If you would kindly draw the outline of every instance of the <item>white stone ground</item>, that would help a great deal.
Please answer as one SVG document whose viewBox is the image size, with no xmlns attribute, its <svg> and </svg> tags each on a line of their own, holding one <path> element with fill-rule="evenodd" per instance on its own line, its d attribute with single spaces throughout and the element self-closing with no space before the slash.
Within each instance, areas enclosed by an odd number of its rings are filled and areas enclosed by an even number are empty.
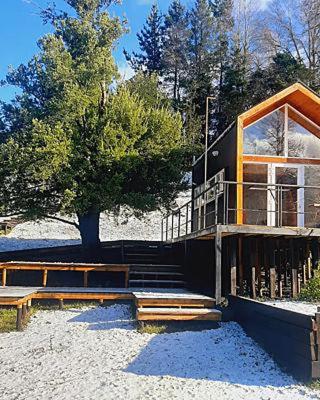
<svg viewBox="0 0 320 400">
<path fill-rule="evenodd" d="M 0 335 L 0 398 L 4 400 L 30 400 L 129 399 L 159 400 L 178 399 L 196 399 L 295 400 L 320 399 L 320 393 L 303 386 L 299 386 L 294 380 L 279 370 L 270 357 L 265 354 L 242 330 L 236 323 L 223 323 L 220 328 L 195 332 L 183 332 L 159 335 L 139 334 L 131 317 L 130 306 L 117 304 L 106 308 L 101 307 L 60 311 L 42 311 L 35 315 L 27 329 L 21 333 L 14 332 Z"/>
<path fill-rule="evenodd" d="M 281 300 L 276 300 L 274 301 L 267 301 L 264 303 L 268 304 L 281 308 L 301 313 L 310 315 L 314 315 L 317 311 L 317 307 L 320 306 L 320 304 L 304 302 L 303 301 Z"/>
<path fill-rule="evenodd" d="M 73 226 L 53 220 L 44 220 L 36 222 L 27 222 L 20 224 L 6 237 L 0 237 L 0 251 L 20 250 L 21 249 L 47 247 L 71 245 L 80 243 L 80 238 L 79 231 Z M 129 209 L 122 209 L 118 216 L 108 213 L 102 213 L 100 220 L 100 238 L 102 241 L 121 240 L 161 240 L 161 221 L 164 215 L 159 211 L 147 213 L 143 219 L 136 218 Z M 177 206 L 181 206 L 187 203 L 191 197 L 190 191 L 188 191 L 180 194 L 176 201 Z M 71 217 L 70 220 L 76 220 Z"/>
</svg>

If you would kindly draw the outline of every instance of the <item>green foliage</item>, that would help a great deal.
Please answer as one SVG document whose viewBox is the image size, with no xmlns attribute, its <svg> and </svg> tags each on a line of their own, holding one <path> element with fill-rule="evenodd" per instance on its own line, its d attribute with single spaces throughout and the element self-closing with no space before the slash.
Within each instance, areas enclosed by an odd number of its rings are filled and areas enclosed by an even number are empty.
<svg viewBox="0 0 320 400">
<path fill-rule="evenodd" d="M 137 36 L 141 52 L 138 54 L 135 52 L 131 55 L 124 51 L 127 60 L 135 71 L 142 71 L 150 73 L 161 73 L 162 69 L 163 43 L 164 36 L 163 17 L 158 8 L 156 3 L 152 5 L 150 14 L 147 19 L 146 23 L 141 31 Z"/>
<path fill-rule="evenodd" d="M 316 271 L 315 276 L 311 279 L 309 280 L 305 286 L 301 291 L 299 296 L 301 300 L 311 301 L 312 302 L 316 301 L 320 301 L 320 275 L 319 271 Z"/>
<path fill-rule="evenodd" d="M 179 190 L 185 188 L 184 174 L 190 163 L 191 146 L 182 135 L 182 116 L 173 112 L 163 93 L 159 93 L 156 76 L 137 75 L 131 82 L 113 85 L 118 76 L 117 69 L 112 56 L 113 45 L 124 31 L 124 27 L 117 18 L 111 18 L 105 8 L 111 1 L 83 0 L 79 2 L 68 1 L 75 9 L 76 15 L 60 14 L 54 9 L 49 9 L 43 14 L 45 19 L 53 24 L 55 31 L 39 41 L 40 51 L 29 63 L 9 72 L 6 82 L 17 86 L 23 91 L 11 104 L 5 104 L 2 109 L 3 135 L 10 137 L 0 148 L 0 169 L 2 213 L 11 214 L 19 213 L 28 218 L 39 218 L 58 213 L 77 214 L 80 222 L 81 217 L 107 210 L 117 211 L 120 205 L 130 205 L 138 211 L 149 210 L 168 206 Z"/>
</svg>

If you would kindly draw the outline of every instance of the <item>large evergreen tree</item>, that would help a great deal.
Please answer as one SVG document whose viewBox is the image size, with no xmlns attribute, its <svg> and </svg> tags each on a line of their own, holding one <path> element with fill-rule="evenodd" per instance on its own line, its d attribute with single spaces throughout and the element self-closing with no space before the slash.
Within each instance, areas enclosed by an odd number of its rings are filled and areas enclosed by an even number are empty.
<svg viewBox="0 0 320 400">
<path fill-rule="evenodd" d="M 208 0 L 196 0 L 194 5 L 190 12 L 189 18 L 190 20 L 190 36 L 188 46 L 188 52 L 189 64 L 187 89 L 188 99 L 190 103 L 194 108 L 197 117 L 201 119 L 202 129 L 202 135 L 204 136 L 206 105 L 206 97 L 213 94 L 213 83 L 217 76 L 215 68 L 216 59 L 215 54 L 216 43 L 214 39 L 216 26 L 212 9 Z"/>
<path fill-rule="evenodd" d="M 115 42 L 124 30 L 118 18 L 111 18 L 105 7 L 111 4 L 112 0 L 65 0 L 74 10 L 73 14 L 59 13 L 53 8 L 45 11 L 42 16 L 53 24 L 54 30 L 39 41 L 40 51 L 29 63 L 9 72 L 6 82 L 20 87 L 22 93 L 10 104 L 3 106 L 1 114 L 3 135 L 9 138 L 0 147 L 0 201 L 2 215 L 20 214 L 27 218 L 43 218 L 48 217 L 66 221 L 63 215 L 77 215 L 79 222 L 74 224 L 80 231 L 84 246 L 95 246 L 99 244 L 99 215 L 104 210 L 117 210 L 120 205 L 128 205 L 138 212 L 166 206 L 174 199 L 178 190 L 184 188 L 185 146 L 181 131 L 181 118 L 156 96 L 152 100 L 144 88 L 149 86 L 156 90 L 156 85 L 146 76 L 140 86 L 142 90 L 135 90 L 128 84 L 118 85 L 117 89 L 111 89 L 118 72 L 112 56 Z"/>
<path fill-rule="evenodd" d="M 173 0 L 165 17 L 165 30 L 163 56 L 163 74 L 165 82 L 169 88 L 175 109 L 182 110 L 182 96 L 186 85 L 187 63 L 187 53 L 188 49 L 187 45 L 189 37 L 188 20 L 185 7 L 181 4 L 180 0 Z"/>
<path fill-rule="evenodd" d="M 131 56 L 126 50 L 124 52 L 127 60 L 131 66 L 136 71 L 141 70 L 145 72 L 152 73 L 156 72 L 156 73 L 160 74 L 162 70 L 163 43 L 164 35 L 163 17 L 158 8 L 157 4 L 153 4 L 151 8 L 150 14 L 147 19 L 146 23 L 141 31 L 137 36 L 141 53 L 134 52 Z"/>
</svg>

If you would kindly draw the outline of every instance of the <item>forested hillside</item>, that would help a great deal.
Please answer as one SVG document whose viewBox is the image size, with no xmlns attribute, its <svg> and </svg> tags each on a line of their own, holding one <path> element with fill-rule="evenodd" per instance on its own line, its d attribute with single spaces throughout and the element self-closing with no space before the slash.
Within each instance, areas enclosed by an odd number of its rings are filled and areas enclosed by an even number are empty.
<svg viewBox="0 0 320 400">
<path fill-rule="evenodd" d="M 189 9 L 185 7 L 180 0 L 173 0 L 166 14 L 161 14 L 156 4 L 152 6 L 150 15 L 138 36 L 140 51 L 133 54 L 125 53 L 128 61 L 135 71 L 141 70 L 148 74 L 158 73 L 163 87 L 172 101 L 174 108 L 183 114 L 186 132 L 192 134 L 196 128 L 204 130 L 206 96 L 211 96 L 210 109 L 211 136 L 213 137 L 222 132 L 234 119 L 236 115 L 299 79 L 316 91 L 320 92 L 320 2 L 316 0 L 274 0 L 267 3 L 267 7 L 262 7 L 266 2 L 250 0 L 193 0 Z"/>
</svg>

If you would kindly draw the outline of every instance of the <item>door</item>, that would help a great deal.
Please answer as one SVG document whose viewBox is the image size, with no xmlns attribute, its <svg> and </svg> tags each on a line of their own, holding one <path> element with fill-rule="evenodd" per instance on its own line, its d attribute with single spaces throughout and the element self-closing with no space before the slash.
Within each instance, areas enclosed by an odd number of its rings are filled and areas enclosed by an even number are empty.
<svg viewBox="0 0 320 400">
<path fill-rule="evenodd" d="M 268 183 L 276 186 L 269 186 L 268 191 L 268 197 L 267 201 L 268 205 L 268 226 L 295 226 L 304 227 L 304 189 L 295 186 L 304 186 L 304 166 L 299 166 L 287 164 L 268 164 Z"/>
</svg>

